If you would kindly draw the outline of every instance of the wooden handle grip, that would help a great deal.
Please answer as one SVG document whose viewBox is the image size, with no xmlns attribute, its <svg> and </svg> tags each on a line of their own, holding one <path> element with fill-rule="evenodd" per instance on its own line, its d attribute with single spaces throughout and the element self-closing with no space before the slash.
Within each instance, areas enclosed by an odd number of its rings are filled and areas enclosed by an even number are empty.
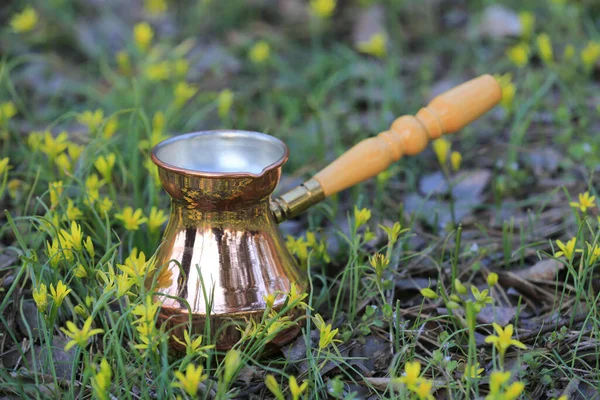
<svg viewBox="0 0 600 400">
<path fill-rule="evenodd" d="M 315 175 L 315 179 L 320 183 L 325 195 L 329 196 L 379 174 L 404 155 L 416 155 L 425 149 L 430 140 L 439 138 L 442 134 L 456 132 L 494 107 L 501 99 L 501 89 L 496 80 L 490 75 L 483 75 L 460 85 L 436 97 L 414 116 L 402 116 L 395 120 L 388 131 L 383 132 L 376 136 L 363 140 Z"/>
</svg>

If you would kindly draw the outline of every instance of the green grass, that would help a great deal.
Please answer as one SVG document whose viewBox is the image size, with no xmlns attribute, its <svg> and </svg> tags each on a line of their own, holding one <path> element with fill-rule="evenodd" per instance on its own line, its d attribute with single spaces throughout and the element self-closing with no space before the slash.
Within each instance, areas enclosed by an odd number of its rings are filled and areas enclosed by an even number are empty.
<svg viewBox="0 0 600 400">
<path fill-rule="evenodd" d="M 600 141 L 598 137 L 600 67 L 582 62 L 581 52 L 592 40 L 600 44 L 599 7 L 592 1 L 501 1 L 515 12 L 530 11 L 537 21 L 530 37 L 490 39 L 471 34 L 486 7 L 496 2 L 434 3 L 411 1 L 339 1 L 333 16 L 325 21 L 288 19 L 269 2 L 170 1 L 165 15 L 154 17 L 135 5 L 56 0 L 12 3 L 0 10 L 0 103 L 13 102 L 17 113 L 9 118 L 0 112 L 0 161 L 9 156 L 9 168 L 0 177 L 0 255 L 0 397 L 45 398 L 192 398 L 173 384 L 189 365 L 202 366 L 205 378 L 197 393 L 200 398 L 419 398 L 411 385 L 398 382 L 414 361 L 420 362 L 420 384 L 431 383 L 433 397 L 457 399 L 487 397 L 493 372 L 511 371 L 510 383 L 523 382 L 522 399 L 591 398 L 600 390 L 599 261 L 592 254 L 600 239 L 597 201 L 585 213 L 568 205 L 583 191 L 597 196 Z M 138 230 L 127 230 L 116 215 L 129 206 L 148 216 L 153 206 L 168 213 L 168 200 L 149 161 L 149 150 L 157 141 L 175 134 L 206 129 L 234 128 L 267 132 L 285 141 L 292 152 L 283 172 L 287 178 L 308 178 L 358 141 L 384 131 L 397 116 L 414 113 L 431 98 L 431 88 L 441 83 L 456 84 L 484 73 L 511 74 L 516 97 L 450 138 L 453 150 L 463 154 L 460 171 L 439 164 L 433 151 L 399 161 L 388 172 L 326 200 L 284 229 L 303 267 L 310 271 L 306 298 L 293 301 L 276 314 L 266 313 L 258 326 L 249 326 L 233 352 L 216 351 L 209 331 L 189 355 L 169 352 L 170 332 L 154 324 L 154 314 L 139 315 L 153 289 L 143 286 L 143 276 L 116 282 L 134 249 L 150 257 L 160 242 L 161 231 L 143 223 Z M 384 7 L 382 31 L 388 34 L 387 56 L 380 58 L 358 52 L 351 36 L 355 21 L 370 5 Z M 490 322 L 506 316 L 526 350 L 511 346 L 503 356 L 484 338 L 495 332 Z M 440 170 L 451 187 L 467 185 L 466 199 L 421 192 L 421 179 Z M 32 291 L 63 281 L 71 290 L 60 306 L 50 299 L 43 312 L 34 303 Z M 88 317 L 101 332 L 65 352 L 67 320 L 81 328 Z M 36 9 L 40 18 L 33 31 L 14 33 L 8 21 L 28 4 Z M 303 332 L 289 349 L 266 352 L 270 339 L 299 321 Z M 75 219 L 94 248 L 73 249 L 60 230 L 70 233 L 74 206 L 81 212 Z M 150 51 L 140 51 L 132 37 L 133 25 L 146 20 L 155 32 Z M 454 180 L 458 172 L 490 171 L 481 196 L 468 197 L 478 182 Z M 100 186 L 87 179 L 98 172 L 95 160 L 115 153 L 115 166 Z M 531 46 L 527 64 L 518 68 L 506 55 L 507 49 L 521 41 Z M 262 39 L 271 46 L 270 56 L 261 64 L 249 61 L 248 52 Z M 535 37 L 547 32 L 555 52 L 551 63 L 542 60 Z M 58 145 L 56 158 L 40 133 L 49 130 L 53 137 L 64 131 L 71 149 Z M 173 87 L 184 80 L 194 87 L 194 95 L 178 105 Z M 573 257 L 556 257 L 557 242 L 578 238 Z M 168 78 L 158 81 L 148 78 L 147 69 L 167 60 Z M 479 310 L 470 287 L 487 290 L 494 301 Z M 403 230 L 394 240 L 379 226 L 392 227 L 397 221 Z M 550 260 L 545 273 L 531 277 L 533 264 Z M 481 378 L 464 379 L 464 370 L 479 364 Z M 111 371 L 110 385 L 102 387 L 102 359 Z M 300 396 L 290 383 L 290 377 L 309 384 Z M 190 70 L 177 76 L 175 61 L 186 59 Z M 50 182 L 63 181 L 62 194 L 53 199 Z M 103 110 L 97 121 L 81 119 L 85 111 Z M 118 50 L 129 56 L 129 70 L 117 61 Z M 223 104 L 223 89 L 233 91 L 232 105 Z M 357 211 L 370 209 L 370 218 L 357 223 Z M 486 280 L 492 271 L 500 276 L 491 289 Z M 301 312 L 297 320 L 284 319 L 293 308 Z M 406 199 L 415 192 L 421 196 L 416 207 Z M 567 45 L 575 46 L 570 60 L 562 53 Z M 139 348 L 146 336 L 152 342 L 149 349 Z M 428 298 L 419 291 L 427 287 L 436 293 Z M 461 219 L 456 212 L 466 205 L 470 208 Z M 337 328 L 329 343 L 318 342 Z M 103 201 L 113 202 L 107 211 L 98 205 Z M 376 253 L 390 262 L 377 265 Z"/>
</svg>

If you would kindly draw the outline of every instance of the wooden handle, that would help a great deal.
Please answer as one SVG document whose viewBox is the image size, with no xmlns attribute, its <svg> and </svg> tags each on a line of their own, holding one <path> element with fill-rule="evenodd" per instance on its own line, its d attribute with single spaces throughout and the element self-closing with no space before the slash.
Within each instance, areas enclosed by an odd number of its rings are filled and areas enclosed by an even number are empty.
<svg viewBox="0 0 600 400">
<path fill-rule="evenodd" d="M 483 75 L 460 85 L 436 97 L 414 116 L 402 116 L 394 121 L 389 130 L 360 142 L 318 173 L 313 177 L 320 183 L 325 195 L 329 196 L 379 174 L 404 155 L 415 155 L 423 151 L 429 142 L 446 133 L 452 133 L 462 128 L 494 107 L 501 99 L 501 89 L 496 80 L 490 75 Z"/>
</svg>

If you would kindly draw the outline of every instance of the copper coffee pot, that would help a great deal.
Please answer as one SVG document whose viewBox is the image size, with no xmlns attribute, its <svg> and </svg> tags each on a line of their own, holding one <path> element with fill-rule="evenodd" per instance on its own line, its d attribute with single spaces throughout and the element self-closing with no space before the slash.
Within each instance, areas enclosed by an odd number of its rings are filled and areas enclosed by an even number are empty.
<svg viewBox="0 0 600 400">
<path fill-rule="evenodd" d="M 404 155 L 416 155 L 425 149 L 429 141 L 439 138 L 443 134 L 457 131 L 495 106 L 501 100 L 501 88 L 492 76 L 484 75 L 460 85 L 437 97 L 414 116 L 402 116 L 393 122 L 390 129 L 360 142 L 312 178 L 277 198 L 270 198 L 280 179 L 282 165 L 288 160 L 288 147 L 277 138 L 262 133 L 232 130 L 203 131 L 176 136 L 157 144 L 151 152 L 152 161 L 158 166 L 160 179 L 171 200 L 171 216 L 161 244 L 156 253 L 156 264 L 159 275 L 156 300 L 162 303 L 159 321 L 173 327 L 175 335 L 181 336 L 190 312 L 194 332 L 203 334 L 208 316 L 213 334 L 230 322 L 247 322 L 251 319 L 260 320 L 266 308 L 265 296 L 275 293 L 288 293 L 293 282 L 301 289 L 306 288 L 306 276 L 287 249 L 277 224 L 298 214 L 329 196 L 379 174 Z M 218 331 L 217 348 L 229 348 L 239 340 L 240 334 L 233 324 Z M 288 331 L 276 339 L 274 344 L 282 344 L 293 338 L 297 331 Z M 285 296 L 279 296 L 274 305 L 275 310 L 285 304 Z M 205 304 L 212 304 L 209 311 Z"/>
</svg>

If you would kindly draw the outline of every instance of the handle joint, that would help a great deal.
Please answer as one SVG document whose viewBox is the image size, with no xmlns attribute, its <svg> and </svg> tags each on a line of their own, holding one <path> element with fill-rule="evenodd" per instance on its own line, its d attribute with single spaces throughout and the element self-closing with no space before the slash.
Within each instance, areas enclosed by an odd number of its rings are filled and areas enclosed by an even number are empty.
<svg viewBox="0 0 600 400">
<path fill-rule="evenodd" d="M 284 220 L 291 219 L 307 209 L 323 200 L 325 196 L 322 186 L 317 179 L 311 178 L 302 184 L 282 195 L 271 200 L 270 208 L 277 223 L 283 222 Z"/>
</svg>

